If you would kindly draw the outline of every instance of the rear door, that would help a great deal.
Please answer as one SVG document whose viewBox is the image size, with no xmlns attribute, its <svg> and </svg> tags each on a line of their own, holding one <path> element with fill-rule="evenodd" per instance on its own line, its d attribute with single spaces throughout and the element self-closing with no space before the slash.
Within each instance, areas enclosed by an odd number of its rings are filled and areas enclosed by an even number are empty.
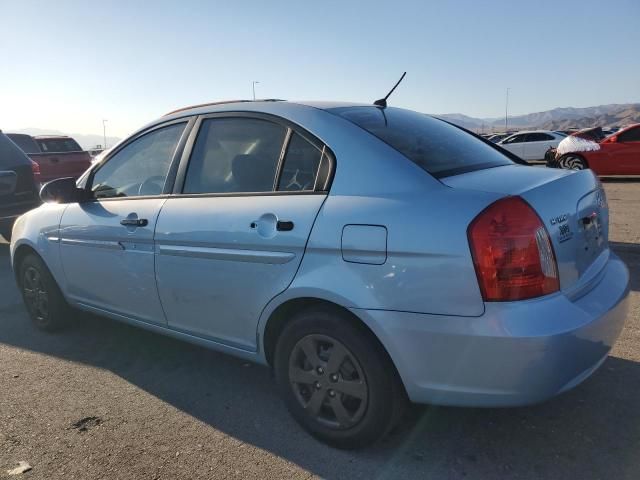
<svg viewBox="0 0 640 480">
<path fill-rule="evenodd" d="M 187 120 L 182 120 L 154 128 L 137 136 L 110 155 L 89 178 L 87 187 L 94 197 L 88 201 L 68 205 L 61 220 L 60 229 L 61 258 L 67 282 L 67 294 L 84 307 L 158 325 L 167 325 L 159 300 L 155 280 L 153 234 L 158 215 L 168 193 L 173 186 L 172 173 L 176 170 L 182 137 L 186 140 Z"/>
<path fill-rule="evenodd" d="M 201 118 L 192 133 L 192 152 L 186 153 L 176 185 L 176 195 L 167 200 L 160 214 L 155 232 L 157 284 L 162 304 L 170 328 L 250 351 L 256 350 L 256 328 L 261 311 L 272 298 L 287 288 L 293 279 L 300 263 L 311 228 L 327 194 L 329 174 L 333 160 L 323 144 L 306 132 L 295 130 L 281 120 L 257 115 L 219 114 Z"/>
</svg>

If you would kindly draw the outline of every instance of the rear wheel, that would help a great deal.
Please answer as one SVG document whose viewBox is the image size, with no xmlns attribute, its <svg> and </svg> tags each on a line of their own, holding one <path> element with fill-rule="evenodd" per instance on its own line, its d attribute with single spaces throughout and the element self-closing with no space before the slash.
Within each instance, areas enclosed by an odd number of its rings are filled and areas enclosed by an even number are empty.
<svg viewBox="0 0 640 480">
<path fill-rule="evenodd" d="M 407 403 L 405 394 L 394 367 L 381 347 L 369 333 L 351 325 L 345 314 L 329 309 L 317 308 L 300 313 L 285 328 L 278 341 L 274 363 L 276 379 L 289 411 L 300 424 L 315 437 L 331 445 L 341 448 L 355 448 L 368 445 L 382 438 L 400 419 Z"/>
<path fill-rule="evenodd" d="M 19 282 L 23 299 L 30 317 L 34 324 L 39 328 L 46 331 L 56 331 L 67 325 L 69 316 L 69 308 L 57 284 L 43 261 L 36 254 L 27 254 L 20 263 L 19 272 Z"/>
<path fill-rule="evenodd" d="M 561 168 L 565 169 L 578 170 L 582 170 L 587 168 L 586 162 L 579 156 L 571 154 L 567 154 L 560 158 L 559 162 L 558 162 Z"/>
</svg>

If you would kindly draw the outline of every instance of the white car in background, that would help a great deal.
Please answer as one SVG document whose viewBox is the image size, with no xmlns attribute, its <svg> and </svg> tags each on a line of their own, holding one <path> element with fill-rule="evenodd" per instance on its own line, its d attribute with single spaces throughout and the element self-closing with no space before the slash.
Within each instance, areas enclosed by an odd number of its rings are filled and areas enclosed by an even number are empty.
<svg viewBox="0 0 640 480">
<path fill-rule="evenodd" d="M 560 142 L 567 136 L 564 134 L 552 131 L 544 130 L 536 130 L 534 131 L 521 131 L 506 138 L 499 142 L 498 145 L 525 160 L 544 160 L 546 151 L 551 147 L 556 148 Z"/>
</svg>

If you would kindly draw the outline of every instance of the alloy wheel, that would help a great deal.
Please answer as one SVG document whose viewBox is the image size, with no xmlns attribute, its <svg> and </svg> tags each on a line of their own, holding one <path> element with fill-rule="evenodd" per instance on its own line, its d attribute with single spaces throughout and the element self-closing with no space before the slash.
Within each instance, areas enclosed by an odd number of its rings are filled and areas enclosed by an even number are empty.
<svg viewBox="0 0 640 480">
<path fill-rule="evenodd" d="M 584 163 L 581 158 L 576 156 L 570 155 L 565 157 L 561 161 L 561 166 L 566 169 L 577 170 L 582 170 L 585 168 Z"/>
</svg>

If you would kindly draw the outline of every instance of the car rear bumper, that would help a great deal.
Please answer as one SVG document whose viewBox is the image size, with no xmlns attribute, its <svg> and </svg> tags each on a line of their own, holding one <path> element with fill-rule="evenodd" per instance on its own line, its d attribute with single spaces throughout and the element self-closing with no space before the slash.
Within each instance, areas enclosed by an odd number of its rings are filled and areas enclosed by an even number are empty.
<svg viewBox="0 0 640 480">
<path fill-rule="evenodd" d="M 515 406 L 537 403 L 578 385 L 601 365 L 622 330 L 627 312 L 627 300 L 629 292 L 629 273 L 623 262 L 612 253 L 606 265 L 590 290 L 579 298 L 571 300 L 561 293 L 529 301 L 498 303 L 486 303 L 485 313 L 479 317 L 461 317 L 353 309 L 354 313 L 366 321 L 387 349 L 398 370 L 411 400 L 418 403 L 466 406 Z"/>
</svg>

